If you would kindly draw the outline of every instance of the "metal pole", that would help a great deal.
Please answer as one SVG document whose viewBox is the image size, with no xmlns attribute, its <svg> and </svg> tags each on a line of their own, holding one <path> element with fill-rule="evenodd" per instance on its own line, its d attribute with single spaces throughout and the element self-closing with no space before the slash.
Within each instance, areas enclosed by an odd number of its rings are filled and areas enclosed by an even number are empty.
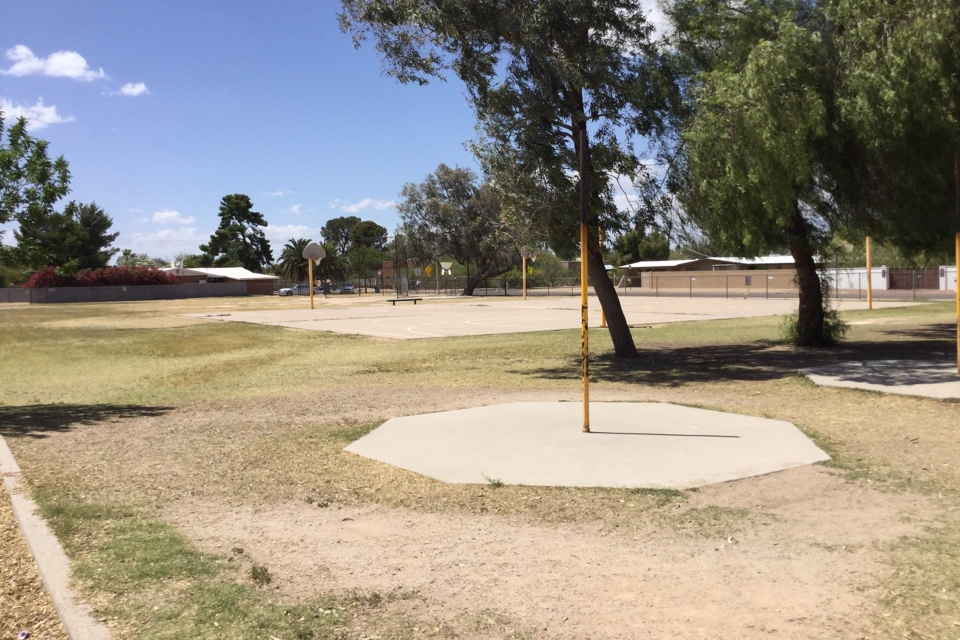
<svg viewBox="0 0 960 640">
<path fill-rule="evenodd" d="M 314 294 L 313 290 L 314 286 L 313 269 L 313 260 L 308 260 L 308 271 L 310 298 L 310 308 L 314 310 Z"/>
<path fill-rule="evenodd" d="M 960 373 L 960 148 L 955 152 L 955 201 L 956 223 L 955 248 L 955 261 L 956 273 L 955 284 L 957 323 L 957 353 L 958 373 Z"/>
<path fill-rule="evenodd" d="M 871 236 L 866 236 L 866 261 L 867 299 L 868 309 L 872 309 L 872 249 Z"/>
<path fill-rule="evenodd" d="M 589 341 L 588 318 L 588 258 L 587 243 L 588 239 L 587 226 L 587 210 L 589 202 L 589 195 L 587 182 L 588 174 L 587 142 L 586 123 L 584 122 L 579 133 L 579 147 L 580 209 L 579 213 L 581 257 L 580 273 L 581 281 L 580 286 L 581 308 L 581 353 L 583 417 L 582 431 L 590 434 L 589 407 Z"/>
<path fill-rule="evenodd" d="M 527 267 L 526 263 L 527 259 L 524 254 L 522 257 L 522 299 L 526 301 L 527 295 Z"/>
</svg>

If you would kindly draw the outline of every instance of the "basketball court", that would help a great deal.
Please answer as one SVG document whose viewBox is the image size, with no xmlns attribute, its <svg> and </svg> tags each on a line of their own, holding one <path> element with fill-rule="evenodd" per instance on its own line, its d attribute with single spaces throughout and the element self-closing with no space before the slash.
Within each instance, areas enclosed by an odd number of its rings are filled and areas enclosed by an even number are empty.
<svg viewBox="0 0 960 640">
<path fill-rule="evenodd" d="M 573 329 L 580 329 L 580 302 L 578 297 L 535 298 L 507 297 L 449 297 L 425 298 L 417 303 L 407 302 L 388 304 L 387 299 L 376 295 L 346 298 L 336 296 L 315 298 L 315 309 L 309 309 L 309 298 L 297 299 L 298 307 L 284 299 L 275 301 L 283 308 L 208 314 L 188 314 L 192 317 L 221 321 L 252 323 L 306 330 L 363 335 L 388 339 L 420 339 Z M 675 298 L 625 297 L 620 300 L 630 326 L 648 326 L 674 322 L 785 315 L 796 311 L 796 300 L 727 298 Z M 592 296 L 589 303 L 589 323 L 591 328 L 599 329 L 601 321 L 599 301 Z M 842 301 L 838 307 L 844 310 L 867 308 L 866 301 Z M 910 302 L 874 302 L 874 307 L 905 306 Z"/>
</svg>

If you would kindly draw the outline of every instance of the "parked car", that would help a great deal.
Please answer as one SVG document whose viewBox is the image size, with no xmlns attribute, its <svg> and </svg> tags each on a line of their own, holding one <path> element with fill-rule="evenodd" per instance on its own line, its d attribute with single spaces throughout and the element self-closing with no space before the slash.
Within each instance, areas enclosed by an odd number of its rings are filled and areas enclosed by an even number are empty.
<svg viewBox="0 0 960 640">
<path fill-rule="evenodd" d="M 340 294 L 352 294 L 357 292 L 353 284 L 349 282 L 343 282 L 340 286 Z"/>
<path fill-rule="evenodd" d="M 310 291 L 310 285 L 307 283 L 301 283 L 288 287 L 282 288 L 278 291 L 278 295 L 282 296 L 303 295 L 309 295 Z M 320 286 L 314 286 L 312 291 L 316 294 L 322 293 Z"/>
</svg>

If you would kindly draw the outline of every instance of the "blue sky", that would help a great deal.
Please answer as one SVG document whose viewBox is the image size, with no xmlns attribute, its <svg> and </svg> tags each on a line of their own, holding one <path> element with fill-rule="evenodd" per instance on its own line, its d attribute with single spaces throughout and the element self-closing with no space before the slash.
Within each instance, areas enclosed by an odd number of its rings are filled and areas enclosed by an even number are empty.
<svg viewBox="0 0 960 640">
<path fill-rule="evenodd" d="M 182 251 L 195 253 L 217 227 L 219 200 L 227 194 L 246 193 L 269 223 L 266 231 L 276 254 L 291 237 L 319 238 L 319 229 L 328 219 L 352 214 L 379 223 L 392 232 L 399 221 L 395 206 L 404 183 L 421 181 L 441 163 L 478 168 L 463 144 L 474 136 L 474 118 L 458 81 L 406 87 L 383 75 L 372 44 L 355 51 L 350 36 L 338 30 L 335 0 L 281 3 L 256 0 L 162 0 L 35 0 L 15 3 L 5 0 L 0 25 L 0 106 L 8 122 L 21 113 L 33 123 L 32 135 L 49 141 L 51 156 L 63 155 L 71 165 L 71 199 L 86 203 L 95 201 L 112 217 L 119 236 L 113 246 L 168 259 Z M 9 225 L 3 242 L 13 243 Z"/>
</svg>

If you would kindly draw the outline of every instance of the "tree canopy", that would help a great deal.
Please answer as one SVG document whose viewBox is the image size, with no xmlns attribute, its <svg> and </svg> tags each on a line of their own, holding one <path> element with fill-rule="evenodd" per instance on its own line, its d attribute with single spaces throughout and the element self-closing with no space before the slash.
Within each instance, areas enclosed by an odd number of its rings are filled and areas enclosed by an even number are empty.
<svg viewBox="0 0 960 640">
<path fill-rule="evenodd" d="M 687 106 L 680 114 L 683 119 L 673 184 L 688 214 L 720 250 L 746 256 L 787 249 L 796 259 L 800 297 L 796 336 L 799 345 L 813 346 L 832 342 L 835 315 L 827 310 L 814 256 L 823 255 L 832 236 L 872 235 L 913 251 L 943 249 L 949 237 L 952 162 L 957 145 L 958 43 L 956 21 L 943 18 L 958 15 L 958 0 L 926 0 L 920 3 L 872 0 L 747 0 L 743 3 L 709 0 L 674 0 L 667 9 L 675 24 L 679 65 L 687 70 Z"/>
<path fill-rule="evenodd" d="M 68 193 L 70 176 L 67 161 L 61 156 L 51 161 L 48 155 L 48 142 L 31 138 L 27 131 L 27 120 L 21 117 L 6 131 L 6 142 L 3 138 L 5 124 L 2 111 L 0 111 L 0 224 L 22 219 L 26 215 L 49 214 L 56 203 Z"/>
<path fill-rule="evenodd" d="M 678 50 L 691 72 L 688 87 L 689 107 L 680 131 L 679 159 L 674 163 L 674 187 L 688 214 L 721 251 L 747 257 L 788 249 L 796 263 L 799 298 L 795 341 L 803 347 L 833 343 L 838 327 L 828 309 L 815 260 L 831 230 L 859 224 L 869 228 L 870 222 L 856 217 L 866 210 L 844 207 L 846 190 L 852 187 L 858 147 L 853 136 L 838 115 L 834 98 L 838 81 L 829 30 L 816 6 L 801 0 L 718 2 L 711 0 L 676 0 L 668 9 L 678 27 Z"/>
<path fill-rule="evenodd" d="M 354 33 L 357 43 L 372 36 L 388 73 L 402 82 L 426 83 L 452 70 L 465 84 L 481 127 L 498 155 L 508 157 L 515 170 L 530 177 L 528 183 L 547 187 L 574 204 L 550 212 L 549 225 L 575 229 L 578 211 L 574 175 L 584 184 L 589 212 L 585 212 L 589 233 L 590 277 L 605 312 L 617 356 L 635 356 L 636 349 L 613 286 L 605 272 L 596 229 L 619 225 L 608 181 L 614 175 L 637 176 L 644 168 L 630 141 L 635 137 L 656 133 L 673 93 L 673 82 L 651 37 L 652 31 L 640 0 L 545 0 L 538 2 L 463 2 L 459 0 L 342 0 L 341 26 Z M 496 184 L 509 197 L 506 184 Z"/>
<path fill-rule="evenodd" d="M 840 112 L 864 143 L 867 158 L 859 179 L 864 188 L 857 195 L 876 213 L 879 223 L 873 233 L 910 252 L 951 250 L 954 232 L 960 232 L 960 211 L 951 216 L 958 202 L 955 195 L 960 188 L 954 173 L 960 165 L 960 19 L 960 0 L 834 0 L 827 5 L 826 14 L 835 27 L 842 76 L 837 99 Z"/>
<path fill-rule="evenodd" d="M 113 220 L 95 203 L 83 204 L 72 201 L 65 206 L 63 213 L 34 207 L 19 217 L 19 227 L 13 232 L 18 244 L 12 253 L 19 264 L 36 270 L 47 265 L 71 269 L 97 269 L 106 267 L 111 257 L 119 251 L 111 246 L 119 234 L 109 232 Z"/>
<path fill-rule="evenodd" d="M 339 254 L 346 254 L 352 241 L 352 234 L 353 230 L 361 221 L 360 217 L 352 216 L 341 216 L 327 221 L 321 228 L 320 232 L 324 242 L 333 245 Z"/>
<path fill-rule="evenodd" d="M 273 261 L 271 248 L 263 230 L 267 223 L 262 214 L 253 210 L 252 202 L 248 196 L 241 194 L 233 194 L 222 197 L 219 213 L 220 224 L 208 243 L 200 246 L 200 250 L 211 257 L 214 265 L 218 267 L 233 266 L 241 266 L 253 272 L 261 272 L 265 266 Z"/>
<path fill-rule="evenodd" d="M 467 266 L 473 264 L 476 270 L 468 276 L 462 295 L 471 295 L 478 284 L 484 280 L 505 273 L 519 261 L 519 247 L 512 242 L 500 223 L 500 197 L 492 185 L 479 183 L 475 174 L 468 169 L 454 168 L 442 164 L 420 184 L 406 184 L 400 194 L 404 199 L 398 207 L 407 237 L 406 252 L 408 256 L 431 261 L 444 254 Z"/>
</svg>

